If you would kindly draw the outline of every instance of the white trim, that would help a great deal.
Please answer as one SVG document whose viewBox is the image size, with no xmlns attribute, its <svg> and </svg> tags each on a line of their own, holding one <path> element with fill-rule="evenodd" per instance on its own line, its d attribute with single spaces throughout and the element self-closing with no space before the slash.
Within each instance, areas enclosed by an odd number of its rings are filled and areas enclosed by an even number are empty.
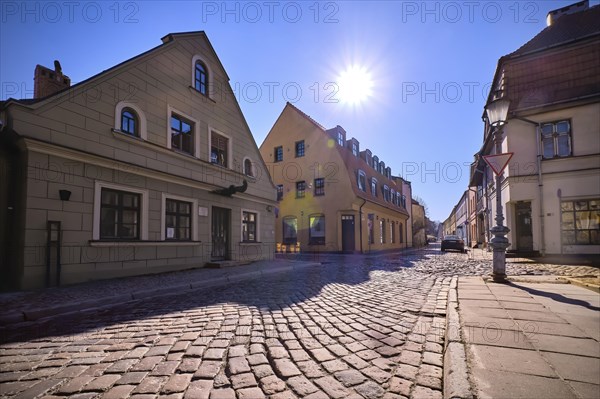
<svg viewBox="0 0 600 399">
<path fill-rule="evenodd" d="M 200 158 L 200 125 L 198 120 L 182 112 L 168 104 L 167 107 L 167 148 L 172 150 L 171 139 L 171 124 L 170 120 L 173 113 L 174 113 L 188 120 L 193 123 L 194 127 L 194 131 L 193 135 L 194 143 L 193 142 L 194 150 L 194 154 L 188 154 L 196 158 Z M 182 153 L 187 154 L 187 153 L 181 151 Z"/>
<path fill-rule="evenodd" d="M 100 240 L 100 220 L 101 198 L 101 192 L 102 188 L 106 188 L 141 194 L 140 226 L 140 236 L 139 240 L 142 241 L 148 240 L 149 210 L 149 194 L 148 190 L 141 189 L 123 185 L 102 181 L 95 180 L 94 197 L 93 222 L 93 240 Z"/>
<path fill-rule="evenodd" d="M 232 137 L 214 128 L 212 128 L 209 124 L 208 129 L 208 162 L 214 165 L 219 165 L 211 162 L 212 133 L 213 131 L 218 134 L 228 139 L 228 146 L 227 150 L 228 154 L 227 164 L 226 168 L 232 169 L 233 156 L 232 145 Z M 244 174 L 243 172 L 242 170 L 242 174 Z"/>
<path fill-rule="evenodd" d="M 260 242 L 260 214 L 257 210 L 249 209 L 242 208 L 240 211 L 240 242 L 249 244 L 256 243 Z M 256 216 L 256 240 L 254 241 L 248 241 L 250 242 L 243 241 L 243 213 L 245 212 L 254 213 Z"/>
<path fill-rule="evenodd" d="M 115 123 L 114 127 L 115 131 L 125 134 L 128 134 L 121 131 L 121 113 L 124 108 L 130 108 L 136 112 L 138 117 L 139 125 L 138 127 L 139 137 L 144 140 L 147 140 L 147 127 L 146 118 L 144 112 L 136 104 L 124 101 L 121 101 L 116 105 L 115 110 Z"/>
<path fill-rule="evenodd" d="M 214 86 L 214 75 L 209 63 L 200 55 L 197 54 L 192 57 L 191 78 L 191 87 L 199 93 L 203 94 L 195 89 L 195 66 L 197 61 L 201 61 L 207 68 L 208 80 L 207 82 L 208 88 L 206 96 L 213 99 L 215 91 Z"/>
<path fill-rule="evenodd" d="M 198 201 L 199 200 L 187 197 L 183 197 L 163 192 L 161 195 L 161 241 L 176 242 L 188 242 L 184 241 L 166 240 L 165 232 L 166 222 L 166 199 L 171 199 L 180 201 L 189 202 L 192 204 L 191 215 L 191 241 L 198 241 Z"/>
</svg>

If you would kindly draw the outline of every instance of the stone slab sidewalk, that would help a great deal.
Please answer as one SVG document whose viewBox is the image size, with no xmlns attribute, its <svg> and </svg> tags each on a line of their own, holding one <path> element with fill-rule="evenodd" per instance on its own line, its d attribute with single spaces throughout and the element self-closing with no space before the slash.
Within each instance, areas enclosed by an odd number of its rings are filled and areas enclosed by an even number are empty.
<svg viewBox="0 0 600 399">
<path fill-rule="evenodd" d="M 592 290 L 569 284 L 558 284 L 547 277 L 536 283 L 521 279 L 504 284 L 493 283 L 480 277 L 460 277 L 449 294 L 447 336 L 445 363 L 445 397 L 510 398 L 600 398 L 600 295 Z M 469 382 L 464 381 L 467 374 Z"/>
<path fill-rule="evenodd" d="M 157 274 L 96 281 L 69 286 L 30 291 L 0 294 L 0 326 L 27 321 L 31 321 L 62 314 L 88 309 L 108 307 L 149 297 L 178 294 L 187 291 L 219 286 L 276 273 L 291 273 L 300 268 L 322 266 L 317 262 L 307 262 L 276 259 L 254 262 L 249 264 L 215 269 L 203 268 Z"/>
</svg>

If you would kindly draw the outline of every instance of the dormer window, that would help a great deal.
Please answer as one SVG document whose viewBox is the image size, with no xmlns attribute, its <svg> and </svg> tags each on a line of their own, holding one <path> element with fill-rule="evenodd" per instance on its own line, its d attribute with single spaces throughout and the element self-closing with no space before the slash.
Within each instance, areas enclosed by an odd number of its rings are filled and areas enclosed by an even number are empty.
<svg viewBox="0 0 600 399">
<path fill-rule="evenodd" d="M 208 91 L 208 71 L 205 65 L 200 61 L 195 62 L 195 72 L 194 86 L 196 90 L 205 95 L 207 95 Z"/>
<path fill-rule="evenodd" d="M 375 178 L 371 178 L 371 194 L 376 197 L 378 196 L 377 191 L 377 181 Z"/>
<path fill-rule="evenodd" d="M 338 131 L 337 134 L 337 139 L 338 145 L 342 146 L 343 148 L 344 144 L 344 140 L 345 141 L 343 133 Z"/>
<path fill-rule="evenodd" d="M 382 190 L 383 194 L 383 199 L 387 202 L 391 201 L 390 200 L 390 194 L 389 187 L 386 185 L 384 185 Z"/>
<path fill-rule="evenodd" d="M 124 108 L 121 113 L 121 132 L 129 134 L 138 137 L 139 135 L 139 119 L 135 111 L 130 108 Z"/>
<path fill-rule="evenodd" d="M 361 191 L 366 192 L 366 175 L 364 171 L 360 170 L 359 169 L 357 179 L 357 183 L 358 187 Z"/>
<path fill-rule="evenodd" d="M 358 157 L 359 153 L 358 143 L 357 145 L 357 143 L 353 141 L 352 144 L 352 152 L 354 156 Z"/>
</svg>

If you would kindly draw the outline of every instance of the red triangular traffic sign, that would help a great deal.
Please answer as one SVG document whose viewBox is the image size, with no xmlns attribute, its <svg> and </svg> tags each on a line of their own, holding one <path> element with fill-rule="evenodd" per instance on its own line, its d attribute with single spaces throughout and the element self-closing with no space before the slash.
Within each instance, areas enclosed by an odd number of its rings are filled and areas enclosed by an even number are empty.
<svg viewBox="0 0 600 399">
<path fill-rule="evenodd" d="M 506 153 L 491 155 L 487 155 L 483 156 L 484 161 L 489 165 L 497 176 L 501 175 L 504 170 L 508 164 L 514 153 L 510 152 L 511 153 Z"/>
</svg>

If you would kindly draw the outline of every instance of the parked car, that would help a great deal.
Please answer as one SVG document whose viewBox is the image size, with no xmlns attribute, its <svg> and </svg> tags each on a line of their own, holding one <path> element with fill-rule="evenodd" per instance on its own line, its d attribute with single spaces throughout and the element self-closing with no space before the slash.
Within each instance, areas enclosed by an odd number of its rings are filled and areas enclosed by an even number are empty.
<svg viewBox="0 0 600 399">
<path fill-rule="evenodd" d="M 443 238 L 441 245 L 441 251 L 445 251 L 449 249 L 456 250 L 458 250 L 462 252 L 465 252 L 465 245 L 463 239 L 458 236 L 454 235 L 448 235 Z"/>
</svg>

